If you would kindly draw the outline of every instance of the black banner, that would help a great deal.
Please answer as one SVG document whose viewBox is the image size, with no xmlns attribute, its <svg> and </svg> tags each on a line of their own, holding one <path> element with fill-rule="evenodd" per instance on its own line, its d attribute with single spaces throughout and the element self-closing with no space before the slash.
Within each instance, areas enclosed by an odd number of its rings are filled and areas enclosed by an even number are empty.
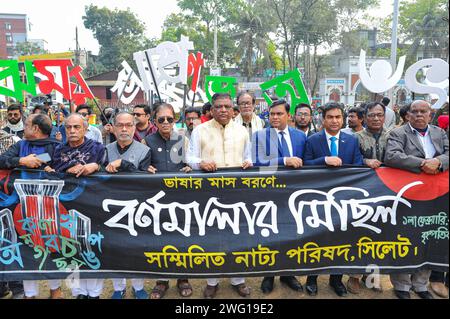
<svg viewBox="0 0 450 319">
<path fill-rule="evenodd" d="M 448 172 L 436 176 L 420 175 L 389 168 L 373 169 L 348 167 L 339 169 L 309 168 L 298 170 L 283 170 L 221 171 L 214 174 L 98 175 L 80 179 L 30 171 L 1 171 L 0 214 L 0 281 L 31 279 L 63 279 L 75 274 L 81 278 L 163 278 L 261 277 L 266 275 L 411 272 L 422 268 L 447 271 L 449 262 L 448 203 Z"/>
</svg>

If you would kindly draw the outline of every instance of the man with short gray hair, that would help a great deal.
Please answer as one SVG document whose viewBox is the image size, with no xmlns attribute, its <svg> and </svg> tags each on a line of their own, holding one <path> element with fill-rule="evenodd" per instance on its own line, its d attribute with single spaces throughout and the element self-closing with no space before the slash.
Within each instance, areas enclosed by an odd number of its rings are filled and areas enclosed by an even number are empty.
<svg viewBox="0 0 450 319">
<path fill-rule="evenodd" d="M 88 127 L 88 123 L 82 115 L 78 114 L 71 114 L 65 121 L 65 125 L 67 142 L 58 146 L 55 150 L 52 163 L 52 167 L 45 167 L 46 172 L 62 172 L 75 175 L 77 178 L 81 176 L 87 176 L 93 174 L 99 170 L 104 161 L 105 153 L 105 148 L 101 143 L 91 140 L 85 137 Z M 78 287 L 73 287 L 72 294 L 78 299 L 98 299 L 103 289 L 103 279 L 80 279 Z"/>
<path fill-rule="evenodd" d="M 252 93 L 247 91 L 243 91 L 238 94 L 236 101 L 239 108 L 239 113 L 234 120 L 238 125 L 242 125 L 247 131 L 250 139 L 254 133 L 262 130 L 271 126 L 255 114 L 256 102 L 256 98 Z"/>
<path fill-rule="evenodd" d="M 391 132 L 387 144 L 385 162 L 387 166 L 402 169 L 416 173 L 424 173 L 430 175 L 435 175 L 449 170 L 449 141 L 445 131 L 438 127 L 429 124 L 431 121 L 431 107 L 429 103 L 423 100 L 419 100 L 412 103 L 411 107 L 408 113 L 409 119 L 409 123 Z M 400 299 L 410 299 L 410 293 L 411 287 L 423 299 L 434 299 L 427 287 L 431 271 L 429 270 L 420 270 L 412 274 L 408 273 L 391 274 L 391 281 L 393 285 L 396 296 Z"/>
<path fill-rule="evenodd" d="M 113 125 L 113 132 L 117 141 L 106 146 L 106 171 L 111 174 L 122 172 L 131 172 L 139 170 L 146 171 L 150 165 L 149 161 L 145 159 L 150 158 L 149 153 L 150 149 L 145 145 L 133 139 L 135 133 L 136 127 L 134 116 L 128 113 L 122 112 L 115 117 Z M 133 294 L 136 299 L 148 299 L 148 294 L 144 288 L 144 279 L 131 279 Z M 123 299 L 126 291 L 126 279 L 112 279 L 114 290 L 111 299 Z"/>
<path fill-rule="evenodd" d="M 149 147 L 133 139 L 136 128 L 136 124 L 133 115 L 125 112 L 121 112 L 115 117 L 113 125 L 113 132 L 117 140 L 117 141 L 106 146 L 106 150 L 107 154 L 106 159 L 106 170 L 108 173 L 131 172 L 138 170 L 146 171 L 150 165 L 150 162 L 145 158 L 149 157 Z"/>
<path fill-rule="evenodd" d="M 67 135 L 67 142 L 58 146 L 55 151 L 55 152 L 52 170 L 59 172 L 63 172 L 76 175 L 77 177 L 90 175 L 98 171 L 104 160 L 105 150 L 104 146 L 100 143 L 85 137 L 89 124 L 81 114 L 71 114 L 65 121 L 66 137 Z"/>
</svg>

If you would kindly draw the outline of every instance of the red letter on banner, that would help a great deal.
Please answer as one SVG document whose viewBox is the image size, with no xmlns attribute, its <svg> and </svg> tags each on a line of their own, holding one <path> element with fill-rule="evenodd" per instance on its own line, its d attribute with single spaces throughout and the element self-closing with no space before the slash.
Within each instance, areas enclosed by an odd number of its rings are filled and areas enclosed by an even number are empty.
<svg viewBox="0 0 450 319">
<path fill-rule="evenodd" d="M 197 54 L 192 53 L 189 55 L 188 62 L 188 76 L 193 76 L 192 85 L 191 91 L 195 92 L 197 91 L 201 70 L 204 65 L 203 53 L 199 52 L 197 52 Z"/>
<path fill-rule="evenodd" d="M 42 80 L 39 84 L 40 91 L 45 94 L 50 94 L 54 90 L 55 90 L 61 93 L 65 99 L 70 100 L 71 98 L 71 92 L 69 74 L 69 67 L 73 66 L 72 62 L 69 58 L 65 60 L 35 60 L 34 65 L 38 73 L 40 73 L 48 78 L 46 80 Z M 55 77 L 53 73 L 46 68 L 51 67 L 57 67 L 60 69 L 62 81 L 61 85 L 55 82 Z"/>
<path fill-rule="evenodd" d="M 86 98 L 89 98 L 94 99 L 93 93 L 91 91 L 84 79 L 81 73 L 84 69 L 80 66 L 77 66 L 71 70 L 70 73 L 70 77 L 75 77 L 79 86 L 80 86 L 81 90 L 81 92 L 76 93 L 77 84 L 75 83 L 71 83 L 72 98 L 73 98 L 75 104 L 78 105 L 85 104 L 86 102 Z"/>
</svg>

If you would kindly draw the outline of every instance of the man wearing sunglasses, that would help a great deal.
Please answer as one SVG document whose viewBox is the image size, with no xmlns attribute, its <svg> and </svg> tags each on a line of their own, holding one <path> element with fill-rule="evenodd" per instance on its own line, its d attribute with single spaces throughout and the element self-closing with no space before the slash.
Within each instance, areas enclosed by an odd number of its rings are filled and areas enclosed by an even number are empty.
<svg viewBox="0 0 450 319">
<path fill-rule="evenodd" d="M 151 114 L 151 110 L 150 106 L 146 105 L 138 105 L 134 107 L 133 112 L 136 122 L 136 131 L 134 135 L 134 139 L 139 142 L 141 142 L 148 136 L 152 135 L 157 132 L 157 128 L 150 120 Z"/>
<path fill-rule="evenodd" d="M 23 119 L 21 106 L 17 104 L 13 104 L 8 107 L 7 112 L 7 123 L 5 127 L 4 126 L 4 131 L 10 134 L 18 137 L 22 140 L 24 133 L 24 123 Z"/>
<path fill-rule="evenodd" d="M 154 110 L 154 121 L 158 131 L 154 134 L 146 137 L 143 143 L 147 145 L 151 149 L 144 162 L 149 166 L 147 170 L 150 174 L 167 173 L 169 172 L 178 173 L 182 172 L 187 173 L 192 170 L 187 164 L 184 156 L 188 141 L 184 135 L 180 134 L 174 129 L 175 121 L 175 112 L 173 106 L 167 103 L 163 103 L 156 106 Z M 150 295 L 150 299 L 163 299 L 169 288 L 169 279 L 158 279 Z M 188 297 L 192 295 L 193 289 L 187 278 L 178 278 L 176 286 L 181 297 Z"/>
<path fill-rule="evenodd" d="M 232 120 L 233 112 L 233 103 L 230 94 L 215 94 L 212 98 L 212 105 L 211 112 L 213 119 L 198 126 L 192 133 L 187 156 L 188 162 L 191 167 L 195 169 L 200 169 L 206 172 L 214 172 L 221 168 L 234 168 L 247 169 L 253 166 L 252 162 L 250 140 L 247 130 L 243 126 L 236 123 Z M 234 289 L 240 296 L 245 297 L 250 295 L 250 288 L 246 286 L 244 278 L 231 278 L 231 283 Z M 218 290 L 219 279 L 208 279 L 206 288 L 204 291 L 204 297 L 208 299 L 214 298 Z"/>
</svg>

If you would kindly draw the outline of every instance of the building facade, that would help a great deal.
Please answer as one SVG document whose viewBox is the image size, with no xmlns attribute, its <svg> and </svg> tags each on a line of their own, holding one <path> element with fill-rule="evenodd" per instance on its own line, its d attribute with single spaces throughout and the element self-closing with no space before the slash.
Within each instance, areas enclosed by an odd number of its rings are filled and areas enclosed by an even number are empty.
<svg viewBox="0 0 450 319">
<path fill-rule="evenodd" d="M 389 93 L 385 91 L 385 95 L 372 93 L 367 90 L 362 83 L 359 76 L 359 56 L 349 56 L 336 59 L 335 64 L 336 74 L 332 76 L 322 79 L 320 83 L 320 93 L 321 105 L 333 101 L 342 103 L 346 105 L 354 105 L 369 101 L 379 101 Z M 401 79 L 398 84 L 394 87 L 393 95 L 394 99 L 394 104 L 403 105 L 411 101 L 412 97 L 412 92 L 406 88 L 404 79 Z M 366 57 L 366 68 L 369 69 L 374 62 L 378 60 L 384 60 L 390 62 L 390 58 L 370 57 Z"/>
<path fill-rule="evenodd" d="M 17 57 L 14 51 L 14 49 L 17 43 L 26 42 L 28 37 L 27 32 L 27 16 L 24 14 L 8 14 L 0 13 L 0 59 L 13 59 Z"/>
</svg>

